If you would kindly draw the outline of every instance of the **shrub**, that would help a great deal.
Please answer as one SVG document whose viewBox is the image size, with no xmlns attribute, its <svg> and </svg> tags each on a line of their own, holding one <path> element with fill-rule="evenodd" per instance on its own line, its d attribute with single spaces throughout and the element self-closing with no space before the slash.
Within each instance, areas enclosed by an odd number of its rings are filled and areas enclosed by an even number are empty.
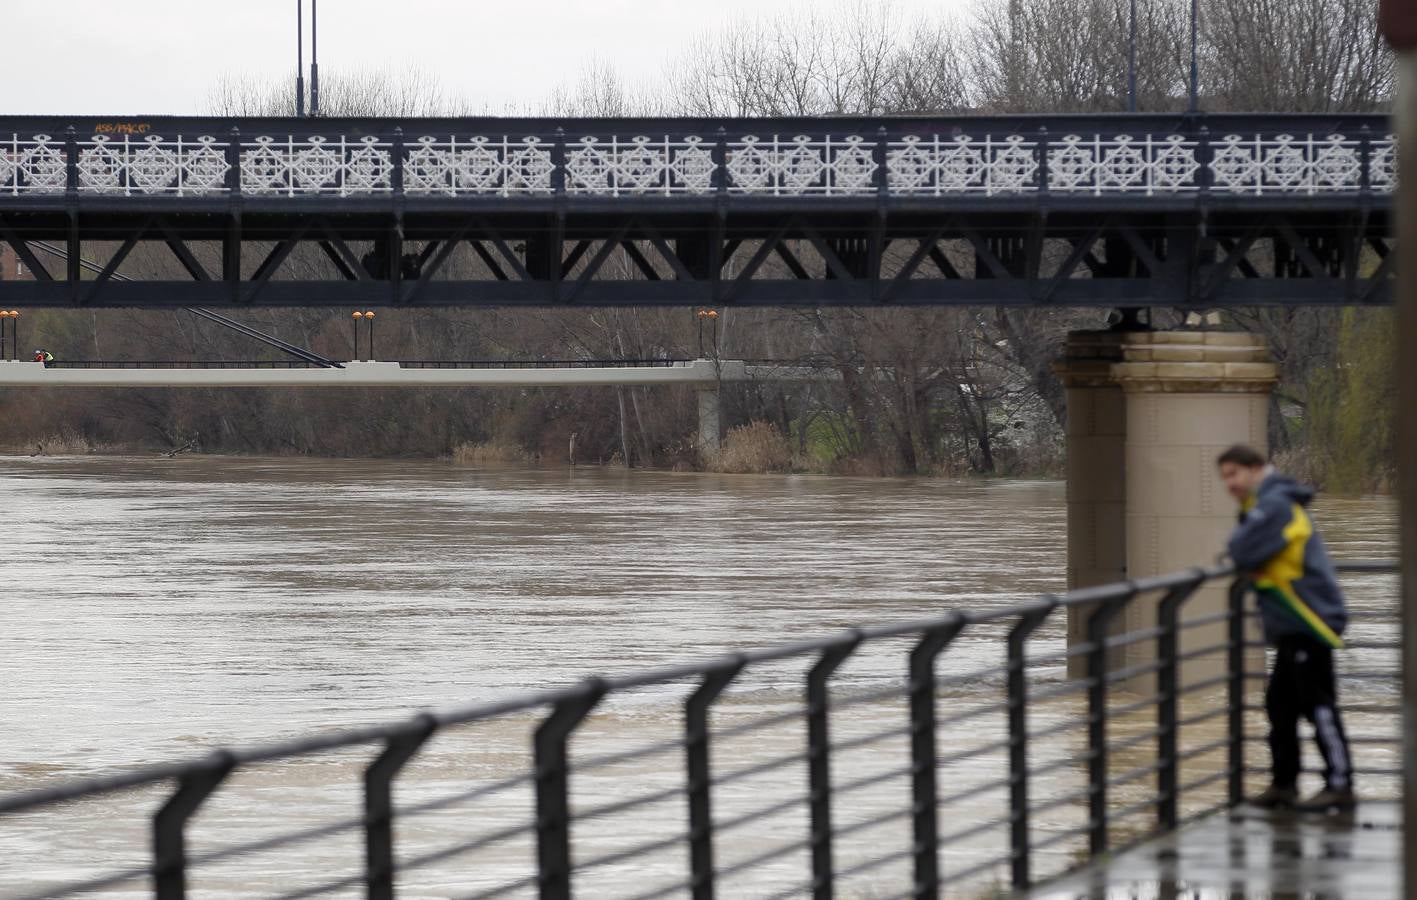
<svg viewBox="0 0 1417 900">
<path fill-rule="evenodd" d="M 504 464 L 527 464 L 533 461 L 533 455 L 520 446 L 504 439 L 495 440 L 479 443 L 462 443 L 453 450 L 452 460 L 456 465 L 479 466 Z"/>
<path fill-rule="evenodd" d="M 729 473 L 780 473 L 792 471 L 792 451 L 788 441 L 772 423 L 758 421 L 729 430 L 718 452 L 709 454 L 707 467 L 710 471 Z"/>
</svg>

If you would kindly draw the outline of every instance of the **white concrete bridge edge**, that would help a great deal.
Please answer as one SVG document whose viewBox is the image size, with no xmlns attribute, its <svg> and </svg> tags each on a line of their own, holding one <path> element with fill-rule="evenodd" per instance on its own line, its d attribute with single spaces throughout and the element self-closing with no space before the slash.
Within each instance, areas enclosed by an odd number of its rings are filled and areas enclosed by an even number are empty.
<svg viewBox="0 0 1417 900">
<path fill-rule="evenodd" d="M 256 387 L 542 387 L 680 385 L 716 388 L 719 383 L 754 381 L 836 381 L 841 377 L 834 369 L 808 367 L 749 365 L 742 361 L 701 359 L 667 366 L 647 366 L 535 368 L 406 368 L 395 362 L 348 362 L 341 368 L 86 368 L 48 367 L 33 361 L 0 361 L 0 387 L 181 388 Z"/>
</svg>

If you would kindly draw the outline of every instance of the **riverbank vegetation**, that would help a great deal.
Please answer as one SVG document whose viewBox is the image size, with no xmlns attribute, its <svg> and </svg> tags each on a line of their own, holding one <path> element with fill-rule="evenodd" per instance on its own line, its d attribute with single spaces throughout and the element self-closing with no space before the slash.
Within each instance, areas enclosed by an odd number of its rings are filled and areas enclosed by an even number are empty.
<svg viewBox="0 0 1417 900">
<path fill-rule="evenodd" d="M 724 385 L 722 399 L 727 438 L 717 455 L 697 453 L 694 397 L 684 387 L 515 390 L 247 390 L 14 391 L 0 394 L 0 445 L 22 452 L 61 446 L 347 456 L 439 456 L 470 464 L 509 460 L 547 465 L 596 463 L 735 471 L 812 471 L 860 474 L 1051 474 L 1061 470 L 1064 391 L 1049 367 L 1069 329 L 1106 327 L 1101 311 L 1051 309 L 856 309 L 816 310 L 724 309 L 711 336 L 691 309 L 380 310 L 377 355 L 387 359 L 767 359 L 825 367 L 838 375 L 831 383 Z M 863 3 L 829 15 L 808 3 L 792 18 L 752 21 L 704 36 L 654 85 L 626 85 L 609 65 L 594 62 L 534 112 L 550 115 L 680 114 L 698 116 L 1111 112 L 1125 109 L 1127 4 L 1121 0 L 982 0 L 967 17 L 906 23 L 887 5 Z M 1264 334 L 1282 368 L 1272 411 L 1271 444 L 1286 462 L 1310 478 L 1348 492 L 1382 488 L 1392 468 L 1391 326 L 1386 310 L 1287 308 L 1222 313 L 1220 325 Z M 1384 108 L 1393 88 L 1392 62 L 1377 37 L 1372 3 L 1361 0 L 1287 0 L 1280 16 L 1270 0 L 1201 0 L 1200 62 L 1202 107 L 1207 110 L 1362 111 Z M 34 310 L 23 317 L 25 348 L 43 346 L 65 359 L 265 359 L 264 348 L 184 313 L 131 310 Z M 1139 5 L 1138 104 L 1142 111 L 1184 111 L 1189 67 L 1188 1 L 1152 0 Z M 427 73 L 329 72 L 322 100 L 331 115 L 433 115 L 483 111 L 447 97 Z M 352 325 L 346 314 L 302 309 L 243 311 L 242 321 L 333 358 L 352 355 Z M 287 86 L 239 80 L 218 85 L 209 110 L 221 115 L 290 113 Z M 170 275 L 175 262 L 164 246 L 139 245 L 122 266 L 129 278 Z M 333 277 L 329 262 L 317 251 L 292 256 L 293 277 Z M 1185 326 L 1187 313 L 1153 310 L 1156 327 Z M 636 277 L 630 258 L 610 259 L 622 277 Z M 479 262 L 453 257 L 448 271 Z"/>
</svg>

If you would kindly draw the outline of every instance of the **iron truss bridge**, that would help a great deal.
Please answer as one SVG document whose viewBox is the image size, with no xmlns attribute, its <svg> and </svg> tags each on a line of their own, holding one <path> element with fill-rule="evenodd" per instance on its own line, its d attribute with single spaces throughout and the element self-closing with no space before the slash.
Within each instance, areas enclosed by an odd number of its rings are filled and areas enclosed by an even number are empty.
<svg viewBox="0 0 1417 900">
<path fill-rule="evenodd" d="M 0 304 L 33 306 L 668 305 L 996 304 L 1125 307 L 1389 303 L 1394 262 L 1390 198 L 1395 185 L 1395 141 L 1383 116 L 1111 115 L 1086 117 L 689 120 L 0 118 L 0 240 L 11 245 L 35 280 L 0 282 Z M 63 245 L 67 262 L 36 254 L 35 242 Z"/>
</svg>

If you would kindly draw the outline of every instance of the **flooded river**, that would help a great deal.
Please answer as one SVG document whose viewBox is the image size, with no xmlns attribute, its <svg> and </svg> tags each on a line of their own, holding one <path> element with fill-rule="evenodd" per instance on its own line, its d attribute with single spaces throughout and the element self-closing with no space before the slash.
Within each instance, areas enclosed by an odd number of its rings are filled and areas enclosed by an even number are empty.
<svg viewBox="0 0 1417 900">
<path fill-rule="evenodd" d="M 1064 486 L 1059 482 L 752 477 L 617 471 L 473 471 L 436 463 L 192 458 L 165 460 L 110 458 L 0 459 L 0 492 L 5 508 L 0 649 L 0 794 L 198 752 L 215 744 L 246 745 L 568 684 L 590 674 L 620 673 L 960 608 L 994 607 L 1064 587 Z M 153 795 L 138 792 L 14 819 L 0 833 L 0 896 L 142 860 Z M 278 817 L 286 828 L 358 811 L 359 752 L 238 772 L 194 824 L 194 845 L 260 838 Z M 446 793 L 468 776 L 491 777 L 524 769 L 530 717 L 511 717 L 463 737 L 435 738 L 401 778 L 399 800 Z M 362 840 L 356 832 L 309 847 L 264 854 L 258 864 L 217 865 L 193 882 L 210 896 L 266 896 L 319 874 L 358 872 Z M 1316 516 L 1338 558 L 1391 556 L 1396 509 L 1385 499 L 1320 501 Z M 682 695 L 651 691 L 610 704 L 588 723 L 584 740 L 603 749 L 675 735 Z M 408 879 L 403 896 L 460 897 L 528 863 L 529 843 L 512 844 Z M 411 822 L 399 832 L 401 850 L 413 853 L 530 809 L 529 795 L 512 791 L 475 809 Z M 772 712 L 800 701 L 800 665 L 752 673 L 724 700 L 724 721 Z M 617 796 L 628 778 L 647 789 L 674 783 L 682 757 L 671 755 L 578 780 L 576 800 L 590 805 Z M 846 690 L 900 683 L 903 656 L 898 646 L 850 660 L 832 684 Z M 582 886 L 590 896 L 629 895 L 682 872 L 682 850 L 663 869 L 610 867 Z M 997 633 L 963 640 L 941 659 L 941 672 L 968 671 L 1003 660 Z M 757 755 L 801 748 L 800 725 L 716 751 L 724 760 L 749 765 Z M 758 896 L 789 888 L 807 870 L 790 856 L 764 882 L 745 882 L 733 896 Z M 857 726 L 844 720 L 838 732 L 902 722 L 899 704 L 863 705 Z M 665 836 L 656 821 L 682 820 L 682 803 L 658 820 L 641 815 L 615 832 L 616 838 Z M 1355 609 L 1388 609 L 1392 585 L 1371 577 L 1354 594 Z M 1062 619 L 1054 616 L 1035 640 L 1040 651 L 1062 649 Z M 877 874 L 858 896 L 888 895 L 904 875 Z M 745 780 L 720 805 L 751 801 L 756 788 Z M 801 832 L 805 818 L 800 808 L 786 814 L 781 834 Z M 802 779 L 796 770 L 770 783 L 777 791 Z M 1062 704 L 1045 714 L 1062 720 L 1080 710 Z"/>
</svg>

